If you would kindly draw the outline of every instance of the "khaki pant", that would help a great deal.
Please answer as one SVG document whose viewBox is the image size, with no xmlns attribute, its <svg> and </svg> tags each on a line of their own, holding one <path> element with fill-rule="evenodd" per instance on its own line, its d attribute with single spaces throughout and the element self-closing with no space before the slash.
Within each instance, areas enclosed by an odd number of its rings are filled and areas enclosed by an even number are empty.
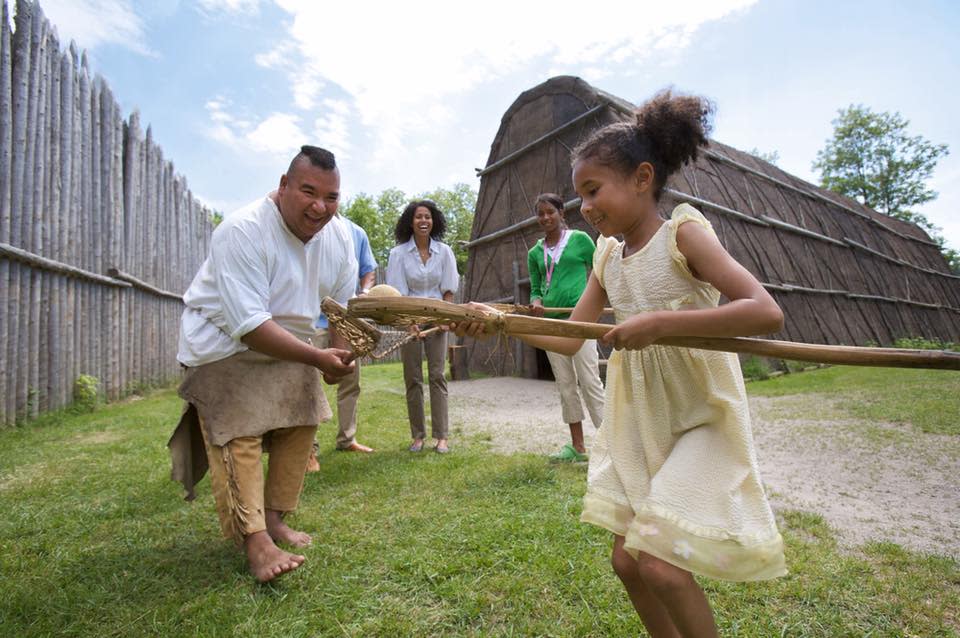
<svg viewBox="0 0 960 638">
<path fill-rule="evenodd" d="M 361 389 L 360 384 L 360 360 L 356 358 L 354 372 L 342 378 L 337 385 L 337 412 L 338 430 L 336 438 L 336 448 L 341 449 L 346 449 L 356 442 L 357 422 L 357 406 Z M 320 348 L 329 348 L 329 331 L 318 328 L 313 343 Z"/>
<path fill-rule="evenodd" d="M 355 360 L 355 369 L 353 373 L 342 378 L 337 387 L 337 410 L 338 432 L 336 438 L 336 448 L 341 449 L 349 448 L 354 442 L 357 430 L 357 406 L 360 393 L 360 360 Z"/>
<path fill-rule="evenodd" d="M 581 399 L 581 394 L 594 426 L 598 429 L 602 423 L 604 404 L 604 389 L 599 377 L 599 358 L 595 340 L 585 340 L 580 350 L 571 357 L 548 351 L 546 353 L 552 369 L 560 396 L 563 421 L 568 424 L 582 422 L 584 414 Z"/>
<path fill-rule="evenodd" d="M 297 507 L 303 484 L 306 465 L 317 426 L 288 427 L 270 431 L 265 437 L 254 436 L 234 438 L 223 446 L 210 445 L 201 421 L 201 428 L 207 453 L 212 490 L 223 534 L 241 544 L 246 536 L 266 529 L 265 508 L 285 513 L 293 510 Z M 269 437 L 269 459 L 266 482 L 263 478 L 262 458 L 264 439 Z"/>
<path fill-rule="evenodd" d="M 412 439 L 424 439 L 426 434 L 423 389 L 422 358 L 425 351 L 428 364 L 431 412 L 431 433 L 434 439 L 448 439 L 448 427 L 447 384 L 444 373 L 447 338 L 447 332 L 440 331 L 432 334 L 421 340 L 412 341 L 402 347 L 402 356 L 408 416 Z"/>
</svg>

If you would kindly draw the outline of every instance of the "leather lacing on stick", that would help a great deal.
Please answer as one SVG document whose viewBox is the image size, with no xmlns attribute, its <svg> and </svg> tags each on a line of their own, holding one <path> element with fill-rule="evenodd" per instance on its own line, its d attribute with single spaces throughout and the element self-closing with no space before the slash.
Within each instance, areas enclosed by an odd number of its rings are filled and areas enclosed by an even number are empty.
<svg viewBox="0 0 960 638">
<path fill-rule="evenodd" d="M 418 333 L 399 331 L 382 331 L 366 321 L 349 316 L 346 308 L 329 298 L 324 298 L 322 305 L 322 309 L 336 332 L 349 344 L 354 354 L 354 358 L 360 358 L 366 356 L 376 360 L 386 357 L 413 340 L 427 336 L 439 330 L 439 326 L 423 330 Z"/>
</svg>

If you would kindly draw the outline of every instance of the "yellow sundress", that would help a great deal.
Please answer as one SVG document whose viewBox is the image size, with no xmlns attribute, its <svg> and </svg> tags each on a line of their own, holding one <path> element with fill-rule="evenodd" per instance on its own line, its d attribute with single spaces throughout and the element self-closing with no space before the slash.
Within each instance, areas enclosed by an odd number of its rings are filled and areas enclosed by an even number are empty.
<svg viewBox="0 0 960 638">
<path fill-rule="evenodd" d="M 604 426 L 597 433 L 591 452 L 581 520 L 625 537 L 625 549 L 633 555 L 642 551 L 694 573 L 732 581 L 764 580 L 786 574 L 782 541 L 759 476 L 743 379 L 736 354 L 656 345 L 636 351 L 614 351 L 608 361 Z M 716 307 L 720 296 L 716 288 L 693 277 L 675 240 L 678 227 L 685 222 L 699 223 L 713 232 L 709 221 L 693 207 L 681 203 L 643 249 L 623 259 L 622 243 L 599 237 L 593 268 L 613 307 L 617 324 L 638 312 Z"/>
</svg>

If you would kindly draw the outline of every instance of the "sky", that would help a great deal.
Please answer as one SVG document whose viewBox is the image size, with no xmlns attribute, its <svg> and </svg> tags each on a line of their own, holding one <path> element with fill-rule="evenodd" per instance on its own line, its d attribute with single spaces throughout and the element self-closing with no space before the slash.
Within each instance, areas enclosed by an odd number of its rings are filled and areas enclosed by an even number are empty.
<svg viewBox="0 0 960 638">
<path fill-rule="evenodd" d="M 40 0 L 63 42 L 75 40 L 110 86 L 126 116 L 135 109 L 197 198 L 226 213 L 274 189 L 291 156 L 303 142 L 323 146 L 337 153 L 344 197 L 399 188 L 410 196 L 463 182 L 479 189 L 475 169 L 485 165 L 502 116 L 519 94 L 556 75 L 576 75 L 598 88 L 638 104 L 666 86 L 711 98 L 717 105 L 713 138 L 736 148 L 777 154 L 780 168 L 816 184 L 818 176 L 810 166 L 830 136 L 838 110 L 857 103 L 876 111 L 898 112 L 910 122 L 909 132 L 950 147 L 928 183 L 940 197 L 916 209 L 941 228 L 948 246 L 960 250 L 960 118 L 956 117 L 960 60 L 960 4 L 954 0 L 901 2 L 882 0 L 690 0 L 611 2 L 485 0 L 481 3 L 409 0 L 402 2 L 280 0 Z"/>
</svg>

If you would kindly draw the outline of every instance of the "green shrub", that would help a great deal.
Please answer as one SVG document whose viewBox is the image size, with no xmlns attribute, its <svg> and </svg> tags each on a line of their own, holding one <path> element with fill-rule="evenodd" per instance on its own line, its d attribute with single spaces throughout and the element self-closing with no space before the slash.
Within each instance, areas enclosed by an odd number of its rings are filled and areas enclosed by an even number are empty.
<svg viewBox="0 0 960 638">
<path fill-rule="evenodd" d="M 894 346 L 898 348 L 918 349 L 927 350 L 941 350 L 960 351 L 960 344 L 951 342 L 944 342 L 937 338 L 931 339 L 927 339 L 923 337 L 902 337 L 895 340 Z"/>
<path fill-rule="evenodd" d="M 73 391 L 73 407 L 80 412 L 92 412 L 97 406 L 99 402 L 99 389 L 100 383 L 98 379 L 90 375 L 82 374 L 75 381 Z"/>
<path fill-rule="evenodd" d="M 809 362 L 790 360 L 782 360 L 787 373 L 794 373 L 801 372 L 812 366 L 817 365 Z"/>
<path fill-rule="evenodd" d="M 770 378 L 770 368 L 767 362 L 763 358 L 752 355 L 740 361 L 742 373 L 745 379 L 754 380 L 764 380 Z"/>
</svg>

